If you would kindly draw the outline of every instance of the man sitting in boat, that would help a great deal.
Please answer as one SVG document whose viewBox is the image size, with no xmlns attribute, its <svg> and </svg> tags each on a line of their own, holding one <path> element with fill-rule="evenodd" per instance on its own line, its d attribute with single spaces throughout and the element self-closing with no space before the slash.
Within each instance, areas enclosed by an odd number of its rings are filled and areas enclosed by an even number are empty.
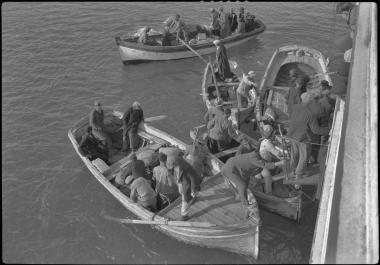
<svg viewBox="0 0 380 265">
<path fill-rule="evenodd" d="M 248 32 L 252 31 L 255 28 L 256 24 L 255 26 L 256 20 L 254 19 L 256 19 L 254 15 L 249 12 L 247 12 L 245 16 L 245 31 Z"/>
<path fill-rule="evenodd" d="M 130 156 L 131 162 L 127 165 L 124 167 L 120 168 L 120 171 L 116 174 L 114 182 L 118 185 L 123 185 L 127 176 L 132 175 L 137 178 L 137 177 L 141 177 L 147 180 L 151 185 L 153 184 L 152 177 L 147 173 L 146 166 L 143 160 L 138 159 L 136 154 L 134 153 Z"/>
<path fill-rule="evenodd" d="M 222 116 L 224 112 L 223 111 L 223 100 L 222 100 L 219 98 L 217 98 L 214 102 L 214 104 L 208 109 L 203 118 L 205 122 L 206 126 L 208 126 L 209 122 L 213 120 L 216 115 L 218 115 Z"/>
<path fill-rule="evenodd" d="M 122 119 L 123 123 L 123 141 L 122 152 L 127 153 L 129 148 L 134 152 L 138 149 L 139 138 L 137 134 L 139 124 L 143 121 L 144 121 L 143 111 L 139 102 L 135 101 L 132 105 L 124 114 Z"/>
<path fill-rule="evenodd" d="M 249 102 L 252 107 L 255 103 L 257 95 L 256 88 L 257 90 L 257 84 L 254 79 L 256 75 L 255 71 L 251 70 L 251 72 L 250 70 L 246 76 L 244 73 L 241 81 L 236 91 L 238 108 L 247 108 Z"/>
<path fill-rule="evenodd" d="M 216 153 L 224 150 L 230 148 L 232 141 L 234 135 L 235 137 L 235 131 L 229 118 L 231 115 L 231 109 L 225 109 L 223 115 L 217 115 L 206 125 L 209 130 L 209 134 L 207 140 L 207 144 L 211 153 Z"/>
<path fill-rule="evenodd" d="M 278 162 L 267 162 L 261 158 L 257 151 L 254 151 L 249 153 L 243 154 L 229 158 L 226 163 L 222 166 L 221 174 L 225 177 L 234 185 L 233 189 L 235 193 L 235 200 L 240 200 L 245 209 L 248 204 L 247 195 L 247 191 L 250 179 L 251 176 L 255 176 L 265 168 L 269 169 L 273 169 L 276 167 L 285 165 L 284 159 Z"/>
<path fill-rule="evenodd" d="M 283 159 L 283 155 L 281 154 L 280 150 L 276 148 L 273 142 L 275 141 L 274 132 L 274 128 L 270 125 L 264 125 L 259 127 L 262 137 L 259 141 L 258 148 L 261 158 L 268 162 L 275 162 Z M 259 178 L 264 178 L 265 182 L 264 193 L 272 195 L 272 175 L 269 169 L 265 168 L 258 174 L 254 177 Z"/>
<path fill-rule="evenodd" d="M 112 156 L 111 155 L 112 141 L 110 136 L 109 135 L 111 132 L 106 126 L 104 123 L 104 112 L 102 108 L 102 104 L 98 101 L 96 100 L 94 103 L 94 108 L 91 112 L 89 116 L 89 123 L 92 128 L 92 133 L 97 139 L 101 141 L 107 146 L 108 152 L 108 157 Z"/>
<path fill-rule="evenodd" d="M 144 27 L 140 34 L 139 38 L 138 39 L 138 43 L 141 43 L 145 45 L 149 45 L 156 46 L 160 44 L 153 38 L 148 35 L 148 32 L 152 29 L 148 27 Z"/>
<path fill-rule="evenodd" d="M 108 160 L 107 151 L 107 147 L 101 142 L 96 139 L 92 132 L 92 126 L 88 126 L 86 132 L 82 137 L 82 139 L 79 145 L 79 150 L 83 156 L 85 156 L 91 160 L 91 161 L 97 158 L 99 158 L 109 165 L 111 164 Z"/>
<path fill-rule="evenodd" d="M 153 168 L 153 177 L 152 177 L 156 184 L 155 185 L 155 189 L 157 194 L 162 194 L 167 197 L 170 202 L 177 198 L 179 196 L 178 189 L 175 178 L 174 177 L 169 171 L 166 166 L 167 156 L 163 153 L 159 153 L 159 157 L 160 165 L 157 166 Z"/>
<path fill-rule="evenodd" d="M 142 177 L 136 177 L 133 175 L 131 175 L 126 178 L 125 183 L 126 185 L 130 185 L 131 192 L 130 194 L 130 198 L 132 201 L 137 203 L 147 209 L 151 211 L 156 212 L 157 210 L 157 195 L 155 191 L 153 189 L 148 181 Z"/>
<path fill-rule="evenodd" d="M 181 219 L 186 221 L 189 217 L 189 210 L 190 206 L 194 201 L 198 192 L 200 191 L 200 184 L 202 179 L 200 175 L 196 171 L 183 157 L 179 156 L 173 156 L 167 159 L 167 168 L 172 171 L 174 176 L 177 181 L 178 186 L 178 190 L 181 195 L 182 200 L 181 211 Z"/>
<path fill-rule="evenodd" d="M 216 60 L 217 70 L 219 70 L 215 74 L 221 81 L 225 81 L 224 80 L 232 77 L 232 74 L 230 70 L 229 62 L 226 49 L 224 45 L 222 44 L 220 40 L 216 40 L 212 42 L 216 47 Z"/>
</svg>

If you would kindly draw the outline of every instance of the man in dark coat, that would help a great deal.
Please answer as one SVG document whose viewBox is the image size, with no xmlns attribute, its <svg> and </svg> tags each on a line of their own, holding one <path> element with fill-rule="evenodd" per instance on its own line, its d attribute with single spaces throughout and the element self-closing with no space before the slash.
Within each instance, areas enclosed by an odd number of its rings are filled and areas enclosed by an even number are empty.
<svg viewBox="0 0 380 265">
<path fill-rule="evenodd" d="M 139 140 L 137 133 L 140 122 L 144 121 L 143 111 L 141 108 L 140 103 L 136 101 L 132 105 L 132 107 L 127 110 L 123 116 L 122 121 L 123 119 L 123 144 L 122 151 L 127 152 L 128 150 L 128 145 L 129 143 L 129 148 L 134 152 L 136 151 L 138 146 Z"/>
<path fill-rule="evenodd" d="M 97 158 L 99 158 L 106 162 L 109 166 L 109 160 L 108 162 L 107 150 L 106 146 L 103 146 L 101 142 L 93 135 L 91 126 L 90 125 L 87 129 L 86 133 L 83 135 L 79 146 L 79 150 L 82 155 L 85 156 L 91 160 L 91 161 Z"/>
<path fill-rule="evenodd" d="M 227 53 L 225 46 L 219 41 L 221 40 L 216 40 L 213 42 L 216 47 L 217 47 L 216 54 L 216 60 L 219 78 L 223 81 L 228 78 L 231 78 L 232 76 L 230 69 Z"/>
<path fill-rule="evenodd" d="M 188 214 L 191 203 L 195 200 L 197 194 L 200 190 L 200 185 L 202 178 L 192 166 L 182 157 L 177 156 L 175 157 L 168 157 L 167 162 L 167 167 L 169 170 L 173 170 L 173 174 L 177 180 L 179 192 L 181 194 L 182 198 L 181 214 L 182 220 L 188 220 Z"/>
<path fill-rule="evenodd" d="M 293 110 L 290 116 L 290 127 L 287 133 L 287 137 L 288 137 L 291 143 L 291 162 L 293 169 L 295 166 L 295 177 L 298 178 L 302 176 L 305 172 L 306 165 L 308 161 L 311 152 L 309 143 L 314 139 L 313 134 L 324 135 L 328 135 L 329 131 L 329 127 L 320 127 L 317 120 L 319 114 L 308 104 L 304 103 L 293 105 Z"/>
<path fill-rule="evenodd" d="M 227 160 L 226 164 L 223 165 L 221 172 L 221 174 L 229 180 L 234 186 L 233 190 L 235 191 L 236 195 L 235 199 L 237 200 L 240 199 L 245 208 L 248 204 L 247 195 L 247 191 L 251 175 L 254 176 L 261 172 L 263 168 L 273 169 L 277 166 L 283 166 L 285 163 L 285 159 L 278 162 L 268 162 L 262 159 L 255 149 L 255 151 L 235 156 Z"/>
</svg>

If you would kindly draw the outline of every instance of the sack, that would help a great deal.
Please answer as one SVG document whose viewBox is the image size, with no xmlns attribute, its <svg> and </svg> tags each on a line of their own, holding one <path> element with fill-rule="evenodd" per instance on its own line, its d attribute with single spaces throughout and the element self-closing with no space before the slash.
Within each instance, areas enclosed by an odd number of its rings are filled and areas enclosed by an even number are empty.
<svg viewBox="0 0 380 265">
<path fill-rule="evenodd" d="M 181 149 L 174 147 L 163 147 L 159 149 L 159 152 L 164 153 L 167 157 L 167 158 L 171 157 L 175 157 L 182 156 L 183 155 L 183 151 Z"/>
<path fill-rule="evenodd" d="M 93 159 L 92 164 L 103 174 L 107 173 L 110 168 L 102 159 L 98 158 L 94 160 Z"/>
<path fill-rule="evenodd" d="M 158 155 L 158 153 L 157 153 L 152 150 L 144 150 L 136 155 L 138 159 L 143 161 L 146 167 L 153 167 L 159 164 Z"/>
</svg>

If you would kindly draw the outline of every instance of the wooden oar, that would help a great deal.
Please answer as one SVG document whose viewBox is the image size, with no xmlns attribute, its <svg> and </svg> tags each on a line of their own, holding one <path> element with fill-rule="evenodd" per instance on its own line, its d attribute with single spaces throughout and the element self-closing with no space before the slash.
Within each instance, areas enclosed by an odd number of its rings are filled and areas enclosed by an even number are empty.
<svg viewBox="0 0 380 265">
<path fill-rule="evenodd" d="M 177 226 L 186 227 L 195 227 L 204 228 L 211 227 L 215 227 L 218 225 L 214 224 L 205 222 L 200 222 L 192 221 L 194 222 L 186 221 L 171 221 L 167 220 L 163 221 L 143 220 L 128 219 L 109 217 L 111 216 L 103 216 L 107 219 L 117 221 L 126 224 L 138 224 L 159 225 Z"/>
<path fill-rule="evenodd" d="M 156 116 L 145 118 L 144 117 L 144 122 L 149 122 L 147 123 L 151 122 L 164 119 L 168 116 L 164 115 L 158 115 L 160 116 Z M 121 127 L 117 130 L 120 130 L 124 127 Z"/>
<path fill-rule="evenodd" d="M 184 41 L 180 38 L 179 37 L 180 42 L 193 52 L 195 54 L 203 61 L 207 64 L 208 62 L 198 53 L 189 45 Z"/>
</svg>

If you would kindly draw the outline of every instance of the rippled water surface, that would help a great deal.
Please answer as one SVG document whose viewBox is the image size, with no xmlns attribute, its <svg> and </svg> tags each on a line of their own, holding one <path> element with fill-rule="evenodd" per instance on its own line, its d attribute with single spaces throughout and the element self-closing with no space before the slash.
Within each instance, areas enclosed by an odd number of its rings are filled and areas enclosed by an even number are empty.
<svg viewBox="0 0 380 265">
<path fill-rule="evenodd" d="M 145 25 L 155 25 L 157 30 L 165 17 L 179 12 L 186 22 L 210 23 L 209 9 L 223 4 L 225 8 L 244 6 L 263 20 L 268 29 L 254 40 L 228 50 L 229 57 L 237 61 L 243 70 L 255 69 L 261 77 L 275 49 L 286 44 L 302 44 L 318 49 L 331 58 L 338 58 L 342 52 L 333 42 L 346 33 L 345 22 L 334 14 L 335 3 L 263 3 L 211 3 L 85 2 L 67 2 L 27 3 L 7 2 L 2 5 L 2 240 L 2 256 L 4 262 L 19 263 L 303 263 L 308 262 L 314 227 L 316 205 L 306 202 L 301 224 L 262 211 L 263 225 L 260 236 L 260 259 L 256 261 L 246 257 L 220 250 L 203 248 L 178 242 L 147 226 L 122 225 L 105 219 L 102 213 L 117 217 L 134 217 L 99 184 L 77 156 L 68 139 L 67 132 L 75 121 L 88 114 L 89 107 L 95 99 L 101 99 L 103 103 L 123 111 L 136 99 L 142 103 L 146 117 L 165 114 L 168 118 L 153 125 L 189 143 L 188 132 L 192 127 L 201 123 L 205 109 L 199 95 L 204 64 L 198 57 L 182 60 L 126 65 L 122 65 L 114 38 L 117 34 L 129 32 Z"/>
</svg>

